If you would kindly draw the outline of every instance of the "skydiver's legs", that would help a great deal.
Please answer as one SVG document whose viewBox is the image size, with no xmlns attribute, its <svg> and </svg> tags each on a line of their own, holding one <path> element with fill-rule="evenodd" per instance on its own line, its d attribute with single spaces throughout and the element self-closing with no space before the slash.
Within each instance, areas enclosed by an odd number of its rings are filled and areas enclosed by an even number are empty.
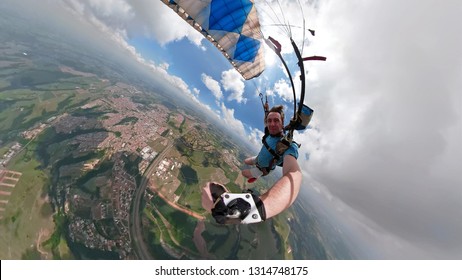
<svg viewBox="0 0 462 280">
<path fill-rule="evenodd" d="M 253 177 L 251 174 L 250 169 L 244 169 L 244 171 L 243 169 L 241 173 L 244 177 L 248 178 L 248 179 Z"/>
<path fill-rule="evenodd" d="M 255 181 L 257 179 L 263 175 L 263 173 L 260 169 L 256 167 L 253 167 L 249 169 L 242 170 L 242 175 L 247 178 L 249 183 L 251 183 Z"/>
<path fill-rule="evenodd" d="M 248 179 L 248 182 L 251 183 L 253 182 L 261 176 L 263 175 L 262 171 L 260 171 L 260 169 L 256 167 L 251 167 L 253 168 L 242 170 L 241 174 Z M 251 157 L 244 160 L 244 163 L 248 165 L 255 165 L 256 163 L 256 156 L 252 157 Z"/>
<path fill-rule="evenodd" d="M 247 165 L 255 165 L 256 163 L 256 156 L 252 157 L 250 157 L 245 159 L 244 162 Z M 250 171 L 250 169 L 245 169 L 241 172 L 243 176 L 247 178 L 251 178 L 253 177 Z"/>
<path fill-rule="evenodd" d="M 248 165 L 255 165 L 256 163 L 256 158 L 257 158 L 255 155 L 254 157 L 250 157 L 244 160 L 244 163 Z"/>
</svg>

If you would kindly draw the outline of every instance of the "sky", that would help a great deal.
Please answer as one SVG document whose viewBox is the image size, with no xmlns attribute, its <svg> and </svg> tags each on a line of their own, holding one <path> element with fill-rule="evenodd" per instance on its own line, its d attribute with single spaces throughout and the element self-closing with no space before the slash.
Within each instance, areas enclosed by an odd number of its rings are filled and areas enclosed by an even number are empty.
<svg viewBox="0 0 462 280">
<path fill-rule="evenodd" d="M 292 26 L 292 37 L 306 55 L 324 55 L 328 61 L 306 63 L 307 73 L 306 103 L 315 110 L 310 129 L 295 135 L 295 140 L 301 144 L 299 162 L 304 174 L 301 199 L 318 207 L 349 241 L 359 258 L 400 259 L 462 259 L 462 177 L 461 172 L 462 144 L 462 27 L 459 18 L 462 13 L 462 2 L 455 0 L 438 1 L 420 0 L 397 1 L 286 0 L 272 1 L 256 1 L 264 36 L 273 36 L 282 43 L 284 55 L 297 78 L 297 71 L 286 34 L 273 24 L 286 23 Z M 94 30 L 90 34 L 103 34 L 125 49 L 137 62 L 149 66 L 152 72 L 194 100 L 196 104 L 259 148 L 259 139 L 262 135 L 262 111 L 257 89 L 268 94 L 271 105 L 284 103 L 292 115 L 292 95 L 289 82 L 275 56 L 266 50 L 267 70 L 257 79 L 245 82 L 223 56 L 197 32 L 158 0 L 44 0 L 38 5 L 33 1 L 5 1 L 44 19 L 66 22 L 74 21 Z M 316 36 L 303 38 L 303 18 L 307 27 L 316 30 Z"/>
</svg>

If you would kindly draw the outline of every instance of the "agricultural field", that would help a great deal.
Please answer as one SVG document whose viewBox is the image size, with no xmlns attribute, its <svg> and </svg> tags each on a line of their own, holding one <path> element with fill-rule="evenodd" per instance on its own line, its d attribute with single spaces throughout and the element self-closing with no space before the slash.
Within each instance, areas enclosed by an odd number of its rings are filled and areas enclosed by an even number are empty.
<svg viewBox="0 0 462 280">
<path fill-rule="evenodd" d="M 99 80 L 94 77 L 86 77 L 63 72 L 58 68 L 49 67 L 40 70 L 35 68 L 33 62 L 24 57 L 17 57 L 18 63 L 7 63 L 3 59 L 4 66 L 0 70 L 0 160 L 10 152 L 12 146 L 19 145 L 21 149 L 15 151 L 13 155 L 2 161 L 5 168 L 22 174 L 14 187 L 0 195 L 0 200 L 5 201 L 0 206 L 3 210 L 0 214 L 0 259 L 49 259 L 54 258 L 51 250 L 59 250 L 58 255 L 67 258 L 73 258 L 62 235 L 56 235 L 54 213 L 49 195 L 51 183 L 51 170 L 45 167 L 37 153 L 42 136 L 47 132 L 51 122 L 57 117 L 70 111 L 95 98 L 95 91 L 102 87 L 107 86 L 106 82 Z M 55 147 L 58 155 L 65 146 Z M 53 236 L 54 242 L 53 247 L 50 241 Z M 10 61 L 15 59 L 10 56 Z M 1 186 L 2 192 L 5 187 Z"/>
<path fill-rule="evenodd" d="M 46 170 L 40 170 L 40 163 L 34 159 L 29 159 L 28 155 L 29 151 L 24 149 L 9 165 L 9 169 L 22 173 L 20 179 L 9 196 L 2 196 L 1 199 L 7 199 L 8 203 L 4 206 L 5 210 L 2 214 L 3 218 L 0 221 L 0 259 L 19 259 L 36 258 L 32 256 L 42 256 L 44 258 L 52 258 L 48 248 L 43 248 L 41 243 L 49 239 L 54 230 L 53 213 L 47 194 L 47 189 L 49 182 L 49 175 Z"/>
</svg>

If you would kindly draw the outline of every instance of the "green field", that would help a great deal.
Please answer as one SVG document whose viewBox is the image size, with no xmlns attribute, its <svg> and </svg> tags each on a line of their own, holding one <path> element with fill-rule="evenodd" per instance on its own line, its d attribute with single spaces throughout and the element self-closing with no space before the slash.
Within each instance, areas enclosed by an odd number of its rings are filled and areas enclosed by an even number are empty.
<svg viewBox="0 0 462 280">
<path fill-rule="evenodd" d="M 151 228 L 148 239 L 151 240 L 151 250 L 154 256 L 165 256 L 175 257 L 168 253 L 172 250 L 178 253 L 188 259 L 196 259 L 200 256 L 193 242 L 192 241 L 197 220 L 182 212 L 175 209 L 170 206 L 157 196 L 155 196 L 145 209 L 144 213 L 148 218 L 150 222 L 148 226 Z M 160 243 L 164 243 L 164 246 L 168 246 L 171 250 L 165 250 L 165 247 L 159 247 Z M 165 251 L 160 254 L 159 250 Z"/>
<path fill-rule="evenodd" d="M 95 98 L 94 94 L 80 88 L 101 87 L 106 84 L 93 77 L 81 77 L 62 72 L 56 68 L 51 68 L 39 70 L 25 67 L 12 70 L 1 69 L 0 86 L 0 142 L 4 144 L 0 148 L 0 158 L 4 155 L 15 142 L 27 144 L 20 153 L 15 155 L 5 168 L 9 170 L 23 173 L 9 196 L 0 196 L 1 200 L 8 200 L 1 215 L 0 224 L 0 259 L 30 259 L 73 258 L 62 234 L 55 231 L 54 212 L 50 203 L 49 190 L 52 184 L 50 168 L 44 167 L 44 162 L 39 162 L 40 148 L 43 156 L 48 149 L 49 159 L 53 162 L 66 156 L 73 148 L 65 143 L 53 144 L 47 141 L 54 137 L 50 130 L 45 129 L 36 139 L 29 142 L 20 137 L 20 133 L 33 127 L 40 123 L 45 123 L 51 117 L 68 112 Z M 94 182 L 90 181 L 83 186 L 90 191 L 94 191 L 97 186 Z M 70 174 L 74 173 L 70 167 L 67 171 Z M 51 144 L 43 146 L 44 142 Z M 75 170 L 79 169 L 77 165 Z"/>
<path fill-rule="evenodd" d="M 3 213 L 4 218 L 0 222 L 0 259 L 14 259 L 29 258 L 26 256 L 40 256 L 31 253 L 36 250 L 39 235 L 43 232 L 39 243 L 44 242 L 51 234 L 54 227 L 52 216 L 53 212 L 47 198 L 47 188 L 49 184 L 49 174 L 45 171 L 39 169 L 40 164 L 34 159 L 25 160 L 26 155 L 31 151 L 27 150 L 16 156 L 17 157 L 9 164 L 9 169 L 23 173 L 20 178 L 11 195 Z M 45 251 L 50 252 L 45 248 L 41 248 Z M 51 259 L 51 253 L 47 256 Z"/>
<path fill-rule="evenodd" d="M 66 75 L 64 80 L 60 80 L 62 72 L 58 71 L 43 71 L 35 70 L 31 73 L 24 74 L 25 76 L 9 78 L 13 80 L 12 84 L 17 84 L 18 87 L 7 87 L 0 91 L 0 140 L 5 141 L 12 141 L 19 132 L 29 129 L 40 122 L 44 122 L 51 117 L 70 111 L 96 98 L 96 94 L 90 92 L 85 90 L 78 90 L 77 88 L 89 87 L 91 85 L 96 85 L 103 86 L 106 84 L 92 77 L 88 78 L 78 77 L 70 78 Z M 30 78 L 32 75 L 38 75 L 38 77 Z M 46 82 L 51 82 L 51 84 L 46 84 Z M 40 75 L 41 71 L 45 73 Z M 28 82 L 29 78 L 33 80 Z M 27 89 L 23 86 L 29 86 Z"/>
</svg>

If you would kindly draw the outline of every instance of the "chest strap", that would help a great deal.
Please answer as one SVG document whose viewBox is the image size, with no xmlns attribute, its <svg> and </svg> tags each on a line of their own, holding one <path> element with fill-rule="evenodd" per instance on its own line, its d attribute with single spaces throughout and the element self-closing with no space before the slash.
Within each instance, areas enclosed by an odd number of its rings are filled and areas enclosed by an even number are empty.
<svg viewBox="0 0 462 280">
<path fill-rule="evenodd" d="M 273 168 L 274 164 L 279 161 L 281 157 L 290 146 L 293 140 L 289 137 L 285 136 L 281 133 L 278 135 L 280 138 L 277 143 L 276 146 L 276 150 L 272 149 L 269 145 L 266 140 L 269 135 L 270 135 L 267 129 L 265 129 L 265 134 L 262 138 L 262 142 L 265 147 L 272 156 L 274 158 L 272 158 L 268 167 L 260 167 L 258 164 L 256 165 L 263 173 L 262 177 L 268 175 Z"/>
</svg>

